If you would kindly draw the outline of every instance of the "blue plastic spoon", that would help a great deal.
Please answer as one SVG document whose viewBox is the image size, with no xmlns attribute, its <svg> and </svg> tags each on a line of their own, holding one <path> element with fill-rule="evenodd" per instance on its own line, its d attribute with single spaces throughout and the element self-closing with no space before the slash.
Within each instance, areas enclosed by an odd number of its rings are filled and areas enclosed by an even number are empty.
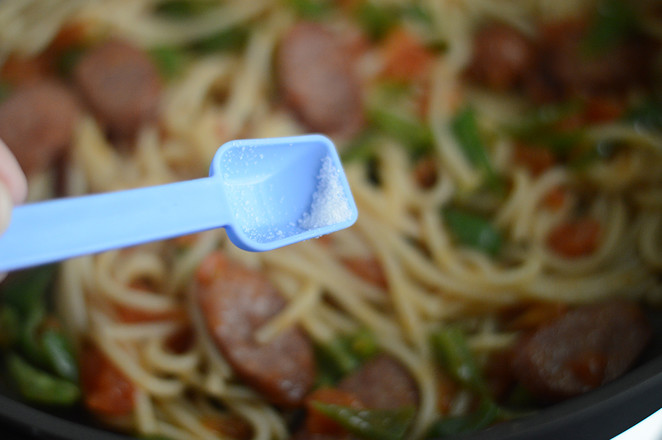
<svg viewBox="0 0 662 440">
<path fill-rule="evenodd" d="M 231 141 L 220 147 L 212 160 L 209 177 L 194 180 L 116 192 L 59 199 L 18 206 L 14 209 L 9 227 L 0 238 L 0 272 L 23 268 L 79 256 L 225 226 L 232 242 L 243 250 L 266 251 L 330 233 L 350 226 L 357 220 L 357 210 L 334 145 L 328 138 L 320 135 L 306 135 L 293 137 Z"/>
</svg>

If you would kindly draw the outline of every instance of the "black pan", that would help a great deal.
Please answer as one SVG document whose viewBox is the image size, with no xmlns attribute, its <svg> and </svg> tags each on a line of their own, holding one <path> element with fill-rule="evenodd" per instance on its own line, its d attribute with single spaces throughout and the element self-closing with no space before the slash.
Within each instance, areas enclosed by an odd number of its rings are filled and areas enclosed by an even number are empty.
<svg viewBox="0 0 662 440">
<path fill-rule="evenodd" d="M 533 415 L 501 424 L 475 434 L 462 436 L 462 440 L 530 440 L 609 439 L 629 428 L 662 407 L 662 312 L 650 316 L 654 331 L 654 337 L 639 365 L 622 377 L 591 392 L 545 409 Z M 127 436 L 105 430 L 81 407 L 55 412 L 46 408 L 36 408 L 18 401 L 6 383 L 0 381 L 0 438 L 12 440 L 16 439 L 79 440 L 129 440 Z"/>
</svg>

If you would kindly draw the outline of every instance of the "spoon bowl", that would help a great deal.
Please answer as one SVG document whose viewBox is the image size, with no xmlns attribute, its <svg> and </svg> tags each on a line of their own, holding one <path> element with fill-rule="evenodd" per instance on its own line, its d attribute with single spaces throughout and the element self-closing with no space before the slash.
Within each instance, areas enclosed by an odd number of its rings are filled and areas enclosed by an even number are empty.
<svg viewBox="0 0 662 440">
<path fill-rule="evenodd" d="M 8 230 L 0 237 L 0 271 L 19 269 L 73 257 L 221 227 L 225 227 L 231 240 L 236 246 L 249 251 L 266 251 L 330 233 L 350 226 L 356 221 L 358 213 L 335 147 L 329 139 L 320 135 L 230 141 L 220 147 L 212 160 L 209 177 L 176 183 L 101 194 L 64 198 L 15 207 Z"/>
</svg>

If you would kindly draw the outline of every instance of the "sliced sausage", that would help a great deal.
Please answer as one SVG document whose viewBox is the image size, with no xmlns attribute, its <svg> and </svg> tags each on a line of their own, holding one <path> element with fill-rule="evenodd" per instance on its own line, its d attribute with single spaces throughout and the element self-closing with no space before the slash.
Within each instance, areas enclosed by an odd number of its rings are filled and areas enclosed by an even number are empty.
<svg viewBox="0 0 662 440">
<path fill-rule="evenodd" d="M 535 50 L 533 42 L 514 28 L 503 24 L 493 24 L 479 30 L 474 38 L 472 60 L 467 71 L 468 75 L 474 80 L 496 90 L 508 90 L 518 85 L 522 80 L 526 72 L 533 66 L 535 59 Z"/>
<path fill-rule="evenodd" d="M 341 136 L 350 136 L 358 131 L 363 123 L 363 112 L 360 86 L 358 78 L 353 69 L 353 57 L 351 49 L 344 43 L 340 36 L 321 24 L 305 22 L 296 25 L 283 37 L 277 56 L 277 68 L 278 80 L 286 102 L 309 129 Z"/>
<path fill-rule="evenodd" d="M 142 124 L 156 118 L 162 85 L 157 68 L 146 53 L 129 43 L 118 40 L 110 40 L 86 53 L 74 68 L 74 79 L 82 94 L 100 121 L 106 125 L 111 132 L 119 136 L 132 136 Z"/>
<path fill-rule="evenodd" d="M 280 311 L 285 306 L 285 301 L 276 289 L 263 274 L 232 261 L 218 252 L 209 256 L 198 271 L 194 294 L 205 321 L 207 328 L 220 351 L 233 368 L 237 375 L 275 404 L 286 407 L 299 406 L 314 383 L 315 365 L 312 344 L 301 329 L 293 328 L 283 332 L 270 342 L 261 344 L 255 340 L 255 331 Z"/>
<path fill-rule="evenodd" d="M 44 170 L 71 142 L 75 123 L 79 113 L 79 107 L 75 97 L 65 86 L 54 81 L 42 80 L 18 88 L 4 101 L 0 105 L 0 137 L 12 151 L 26 174 L 31 175 Z"/>
<path fill-rule="evenodd" d="M 352 393 L 368 408 L 383 409 L 396 409 L 406 406 L 417 407 L 419 397 L 417 386 L 413 378 L 403 365 L 393 357 L 383 354 L 369 360 L 357 370 L 341 380 L 338 387 L 342 390 Z"/>
<path fill-rule="evenodd" d="M 634 304 L 622 301 L 614 301 L 600 304 L 585 306 L 572 310 L 553 322 L 538 329 L 530 335 L 524 337 L 515 348 L 512 363 L 514 373 L 524 386 L 541 399 L 550 401 L 571 397 L 595 388 L 620 376 L 630 368 L 650 340 L 651 330 L 641 309 Z"/>
<path fill-rule="evenodd" d="M 545 24 L 541 30 L 541 38 L 538 49 L 538 61 L 537 68 L 530 71 L 526 80 L 528 93 L 536 100 L 553 100 L 574 97 L 578 94 L 588 96 L 599 94 L 607 94 L 622 93 L 633 87 L 646 85 L 650 80 L 655 49 L 651 42 L 642 37 L 635 35 L 598 53 L 587 52 L 585 41 L 589 22 L 577 20 L 568 20 Z"/>
</svg>

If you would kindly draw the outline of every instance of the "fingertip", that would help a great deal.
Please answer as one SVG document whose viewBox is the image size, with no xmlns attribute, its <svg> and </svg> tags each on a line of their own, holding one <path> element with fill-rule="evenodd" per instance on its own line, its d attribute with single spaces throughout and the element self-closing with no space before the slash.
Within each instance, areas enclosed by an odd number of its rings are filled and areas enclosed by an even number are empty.
<svg viewBox="0 0 662 440">
<path fill-rule="evenodd" d="M 4 231 L 8 226 L 10 221 L 12 209 L 14 204 L 12 200 L 12 195 L 9 190 L 9 188 L 3 183 L 5 182 L 0 181 L 0 233 L 4 232 Z"/>
<path fill-rule="evenodd" d="M 18 162 L 4 142 L 0 139 L 0 180 L 4 185 L 10 196 L 10 200 L 15 204 L 22 203 L 27 197 L 28 188 L 27 179 Z"/>
</svg>

